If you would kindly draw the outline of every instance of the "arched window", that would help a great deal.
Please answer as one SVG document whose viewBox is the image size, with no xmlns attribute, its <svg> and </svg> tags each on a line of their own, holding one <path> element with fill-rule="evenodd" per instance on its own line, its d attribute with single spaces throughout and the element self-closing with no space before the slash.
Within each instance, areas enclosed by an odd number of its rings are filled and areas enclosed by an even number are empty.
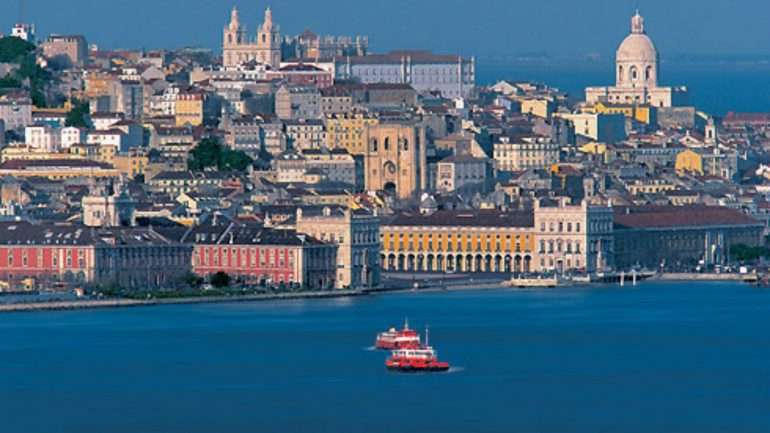
<svg viewBox="0 0 770 433">
<path fill-rule="evenodd" d="M 384 140 L 384 150 L 387 151 L 389 150 L 390 141 L 388 136 Z"/>
<path fill-rule="evenodd" d="M 266 34 L 262 34 L 262 42 L 265 43 L 267 42 L 267 36 Z"/>
<path fill-rule="evenodd" d="M 407 138 L 403 139 L 403 149 L 404 151 L 408 151 L 409 149 L 409 142 Z"/>
<path fill-rule="evenodd" d="M 233 38 L 232 34 L 228 34 L 228 43 L 232 44 L 233 40 L 232 40 Z"/>
<path fill-rule="evenodd" d="M 624 69 L 622 65 L 619 65 L 618 70 L 618 76 L 620 80 L 623 80 L 624 74 Z"/>
<path fill-rule="evenodd" d="M 636 81 L 638 78 L 638 71 L 636 67 L 631 67 L 630 72 L 630 77 L 632 81 Z"/>
<path fill-rule="evenodd" d="M 645 79 L 646 81 L 650 81 L 652 78 L 652 74 L 653 70 L 652 66 L 647 66 L 646 70 L 645 71 Z"/>
<path fill-rule="evenodd" d="M 371 139 L 370 148 L 371 148 L 371 152 L 378 152 L 378 142 L 376 138 L 372 138 L 374 139 Z"/>
</svg>

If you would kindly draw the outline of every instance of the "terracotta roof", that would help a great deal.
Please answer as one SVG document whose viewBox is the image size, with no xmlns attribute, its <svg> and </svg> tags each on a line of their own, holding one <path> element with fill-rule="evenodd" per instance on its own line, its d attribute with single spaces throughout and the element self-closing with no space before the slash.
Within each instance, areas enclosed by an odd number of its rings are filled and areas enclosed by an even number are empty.
<svg viewBox="0 0 770 433">
<path fill-rule="evenodd" d="M 722 207 L 692 206 L 675 207 L 671 206 L 645 206 L 641 207 L 616 207 L 614 216 L 615 228 L 620 229 L 643 229 L 689 227 L 728 226 L 744 226 L 761 225 L 760 222 L 736 210 Z"/>
<path fill-rule="evenodd" d="M 469 227 L 473 226 L 478 227 L 534 227 L 534 215 L 532 211 L 523 211 L 505 212 L 494 210 L 442 210 L 429 215 L 414 214 L 406 213 L 399 214 L 383 224 L 393 226 L 432 226 L 455 227 L 460 226 Z"/>
</svg>

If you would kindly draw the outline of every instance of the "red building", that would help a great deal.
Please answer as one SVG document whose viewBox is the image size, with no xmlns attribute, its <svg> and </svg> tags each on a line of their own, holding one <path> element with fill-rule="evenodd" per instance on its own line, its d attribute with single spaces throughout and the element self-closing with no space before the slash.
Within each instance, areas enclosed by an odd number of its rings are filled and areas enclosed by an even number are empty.
<svg viewBox="0 0 770 433">
<path fill-rule="evenodd" d="M 336 271 L 336 246 L 290 230 L 272 230 L 255 224 L 239 223 L 224 219 L 193 227 L 184 236 L 182 241 L 194 245 L 192 265 L 194 272 L 199 275 L 210 275 L 220 271 L 252 283 L 297 285 L 313 289 L 325 289 L 334 287 Z"/>
<path fill-rule="evenodd" d="M 268 72 L 267 77 L 271 79 L 277 78 L 285 80 L 288 84 L 299 85 L 312 85 L 320 89 L 331 87 L 334 83 L 334 79 L 332 73 L 322 69 L 313 65 L 299 63 L 285 66 L 275 71 Z"/>
<path fill-rule="evenodd" d="M 33 278 L 43 284 L 57 282 L 99 285 L 111 285 L 129 288 L 167 287 L 177 284 L 186 273 L 190 272 L 191 247 L 172 241 L 149 229 L 139 228 L 94 228 L 78 224 L 60 225 L 48 223 L 34 224 L 27 222 L 1 222 L 0 227 L 0 279 L 10 282 Z"/>
</svg>

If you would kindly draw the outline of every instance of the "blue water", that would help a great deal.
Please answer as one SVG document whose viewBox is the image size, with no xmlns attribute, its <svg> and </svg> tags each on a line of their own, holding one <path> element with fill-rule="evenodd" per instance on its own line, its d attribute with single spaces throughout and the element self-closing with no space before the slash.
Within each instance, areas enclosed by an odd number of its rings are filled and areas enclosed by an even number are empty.
<svg viewBox="0 0 770 433">
<path fill-rule="evenodd" d="M 692 64 L 663 63 L 659 80 L 661 85 L 670 86 L 688 85 L 690 94 L 689 103 L 710 114 L 721 116 L 731 111 L 746 112 L 770 112 L 770 64 L 760 63 L 746 65 L 735 62 L 723 62 Z M 500 79 L 523 80 L 537 81 L 559 88 L 575 98 L 584 99 L 584 87 L 614 85 L 614 67 L 610 64 L 590 64 L 577 62 L 572 64 L 520 64 L 500 62 L 480 61 L 478 65 L 477 81 L 481 84 L 493 83 Z"/>
<path fill-rule="evenodd" d="M 397 294 L 367 298 L 239 304 L 224 304 L 2 315 L 0 322 L 0 427 L 2 433 L 69 432 L 374 432 L 654 432 L 769 432 L 770 424 L 770 291 L 734 284 L 676 284 L 649 283 L 636 288 L 569 289 L 554 291 L 494 291 Z M 431 324 L 431 339 L 443 358 L 457 367 L 447 374 L 405 375 L 384 371 L 384 353 L 368 350 L 376 332 L 406 317 L 415 325 Z"/>
</svg>

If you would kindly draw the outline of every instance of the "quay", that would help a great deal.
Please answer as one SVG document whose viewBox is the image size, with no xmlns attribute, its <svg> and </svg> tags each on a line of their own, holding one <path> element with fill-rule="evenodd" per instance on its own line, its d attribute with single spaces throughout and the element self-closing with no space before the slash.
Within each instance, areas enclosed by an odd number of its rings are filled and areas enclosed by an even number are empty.
<svg viewBox="0 0 770 433">
<path fill-rule="evenodd" d="M 319 299 L 362 296 L 368 293 L 361 290 L 335 290 L 331 291 L 267 294 L 236 296 L 221 296 L 138 300 L 126 299 L 111 299 L 59 301 L 45 302 L 30 302 L 14 304 L 0 304 L 0 313 L 7 312 L 20 312 L 66 310 L 139 307 L 149 306 L 183 304 L 250 302 L 282 300 Z"/>
</svg>

